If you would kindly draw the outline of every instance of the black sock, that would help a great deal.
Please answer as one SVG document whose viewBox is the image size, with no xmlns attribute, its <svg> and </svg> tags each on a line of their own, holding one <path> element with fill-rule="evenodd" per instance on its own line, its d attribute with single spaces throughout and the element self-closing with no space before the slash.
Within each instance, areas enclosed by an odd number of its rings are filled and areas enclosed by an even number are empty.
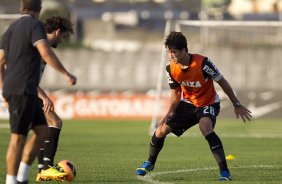
<svg viewBox="0 0 282 184">
<path fill-rule="evenodd" d="M 227 164 L 223 147 L 222 143 L 220 139 L 216 134 L 217 133 L 213 132 L 211 133 L 205 137 L 209 144 L 209 145 L 214 157 L 218 164 L 220 171 L 225 170 L 229 171 L 228 170 Z"/>
<path fill-rule="evenodd" d="M 44 147 L 41 147 L 37 155 L 38 163 L 38 168 L 39 174 L 43 168 L 44 164 L 43 162 L 44 152 Z"/>
<path fill-rule="evenodd" d="M 154 136 L 153 134 L 150 144 L 149 152 L 149 156 L 148 161 L 149 161 L 154 165 L 157 159 L 158 155 L 162 148 L 163 147 L 165 138 L 157 138 L 154 132 Z"/>
<path fill-rule="evenodd" d="M 48 140 L 45 141 L 44 154 L 44 159 L 43 157 L 44 165 L 44 169 L 48 169 L 49 167 L 54 165 L 54 160 L 55 154 L 57 150 L 58 143 L 60 132 L 61 130 L 55 127 L 49 127 L 50 134 Z"/>
</svg>

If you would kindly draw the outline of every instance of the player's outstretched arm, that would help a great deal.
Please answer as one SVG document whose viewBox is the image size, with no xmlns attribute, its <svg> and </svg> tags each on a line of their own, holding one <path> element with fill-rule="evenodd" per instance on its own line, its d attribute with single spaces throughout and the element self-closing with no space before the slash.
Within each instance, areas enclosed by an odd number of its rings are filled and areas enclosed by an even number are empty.
<svg viewBox="0 0 282 184">
<path fill-rule="evenodd" d="M 40 40 L 36 45 L 37 48 L 43 60 L 48 64 L 61 73 L 62 73 L 66 81 L 71 85 L 75 85 L 76 83 L 76 77 L 68 72 L 61 63 L 56 55 L 52 50 L 46 40 Z"/>
<path fill-rule="evenodd" d="M 174 115 L 176 109 L 179 104 L 181 96 L 181 89 L 180 87 L 176 89 L 171 89 L 170 102 L 169 110 L 168 111 L 166 115 L 158 122 L 158 126 L 161 126 L 159 125 L 163 124 L 167 123 L 168 118 L 172 116 L 173 116 L 173 113 Z"/>
<path fill-rule="evenodd" d="M 251 121 L 252 116 L 251 115 L 251 111 L 247 109 L 247 108 L 243 106 L 237 98 L 232 88 L 228 82 L 226 81 L 224 77 L 221 77 L 223 78 L 219 80 L 218 83 L 229 98 L 233 104 L 234 108 L 234 110 L 237 120 L 240 116 L 245 123 L 247 121 L 245 120 Z"/>
</svg>

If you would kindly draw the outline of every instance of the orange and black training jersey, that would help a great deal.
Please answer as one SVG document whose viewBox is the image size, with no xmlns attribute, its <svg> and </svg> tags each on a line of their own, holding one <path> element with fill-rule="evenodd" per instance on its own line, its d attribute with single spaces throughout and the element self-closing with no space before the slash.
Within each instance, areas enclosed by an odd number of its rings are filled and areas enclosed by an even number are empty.
<svg viewBox="0 0 282 184">
<path fill-rule="evenodd" d="M 171 89 L 176 89 L 181 87 L 182 91 L 183 100 L 189 103 L 191 103 L 198 107 L 201 107 L 212 104 L 216 102 L 219 102 L 219 98 L 214 88 L 213 81 L 219 81 L 223 76 L 212 62 L 211 60 L 206 57 L 196 54 L 189 54 L 191 59 L 190 63 L 187 69 L 183 69 L 177 64 L 172 61 L 166 66 L 166 70 L 169 84 Z"/>
</svg>

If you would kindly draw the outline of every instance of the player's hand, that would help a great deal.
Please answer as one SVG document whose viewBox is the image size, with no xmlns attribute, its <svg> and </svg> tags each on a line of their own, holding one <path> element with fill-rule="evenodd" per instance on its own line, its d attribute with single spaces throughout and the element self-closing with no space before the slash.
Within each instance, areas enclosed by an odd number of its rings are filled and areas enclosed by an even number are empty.
<svg viewBox="0 0 282 184">
<path fill-rule="evenodd" d="M 160 125 L 165 124 L 169 121 L 167 120 L 175 114 L 173 113 L 169 113 L 163 117 L 158 123 L 158 126 L 162 126 Z"/>
<path fill-rule="evenodd" d="M 43 105 L 44 105 L 43 109 L 45 114 L 48 114 L 49 112 L 54 110 L 54 106 L 52 101 L 47 97 L 43 99 Z"/>
<path fill-rule="evenodd" d="M 236 117 L 238 120 L 240 116 L 245 123 L 247 121 L 245 120 L 251 121 L 252 115 L 251 116 L 251 111 L 247 109 L 247 108 L 242 105 L 240 105 L 236 107 L 235 106 L 234 111 L 236 115 Z"/>
<path fill-rule="evenodd" d="M 70 84 L 68 85 L 75 85 L 77 80 L 75 76 L 69 73 L 68 72 L 65 76 L 66 81 Z"/>
</svg>

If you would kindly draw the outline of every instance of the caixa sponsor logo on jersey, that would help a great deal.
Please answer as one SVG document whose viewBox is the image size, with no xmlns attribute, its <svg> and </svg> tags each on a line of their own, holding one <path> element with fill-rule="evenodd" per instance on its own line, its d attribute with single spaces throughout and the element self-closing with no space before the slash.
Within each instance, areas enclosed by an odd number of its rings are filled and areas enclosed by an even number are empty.
<svg viewBox="0 0 282 184">
<path fill-rule="evenodd" d="M 201 83 L 198 81 L 182 81 L 181 84 L 182 86 L 189 87 L 196 87 L 197 88 L 202 87 Z"/>
</svg>

